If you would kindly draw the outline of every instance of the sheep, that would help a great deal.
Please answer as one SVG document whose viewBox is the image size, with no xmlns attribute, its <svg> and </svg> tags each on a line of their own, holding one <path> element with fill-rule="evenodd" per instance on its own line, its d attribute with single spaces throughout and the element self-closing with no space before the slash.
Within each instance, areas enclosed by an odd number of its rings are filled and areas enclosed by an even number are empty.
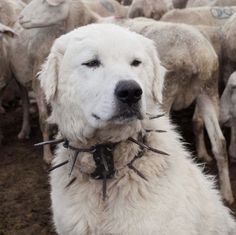
<svg viewBox="0 0 236 235">
<path fill-rule="evenodd" d="M 236 48 L 235 43 L 236 37 L 235 33 L 236 29 L 236 14 L 235 14 L 228 19 L 227 20 L 223 22 L 225 23 L 219 22 L 219 27 L 203 26 L 197 26 L 200 31 L 206 36 L 213 46 L 215 50 L 218 55 L 221 69 L 219 70 L 221 71 L 220 78 L 220 87 L 221 91 L 222 89 L 227 82 L 229 78 L 230 74 L 232 74 L 236 69 L 236 55 L 235 57 Z M 232 150 L 230 150 L 234 147 L 230 147 L 232 148 L 229 148 L 229 153 L 231 157 L 232 155 Z M 235 7 L 230 8 L 234 10 Z M 175 21 L 174 18 L 171 20 Z M 197 19 L 195 23 L 199 22 L 197 21 Z M 206 148 L 204 147 L 202 146 L 202 148 Z"/>
<path fill-rule="evenodd" d="M 234 72 L 230 77 L 228 80 L 226 87 L 221 97 L 220 102 L 221 111 L 220 116 L 220 122 L 224 125 L 228 125 L 231 129 L 231 137 L 229 149 L 229 155 L 235 163 L 236 159 L 236 72 Z"/>
<path fill-rule="evenodd" d="M 2 92 L 9 82 L 12 76 L 11 75 L 11 71 L 9 61 L 9 52 L 8 54 L 9 39 L 10 37 L 14 37 L 16 35 L 14 31 L 9 27 L 0 23 L 0 95 L 2 95 Z M 4 109 L 1 104 L 1 98 L 0 101 L 0 111 L 4 113 Z"/>
<path fill-rule="evenodd" d="M 236 14 L 235 14 L 223 25 L 222 29 L 222 33 L 223 39 L 222 44 L 222 48 L 224 60 L 223 59 L 224 67 L 224 81 L 226 84 L 229 77 L 236 69 L 236 54 L 235 56 L 236 50 L 236 46 L 235 44 L 236 36 L 235 32 L 236 28 Z"/>
<path fill-rule="evenodd" d="M 7 48 L 9 44 L 8 39 L 9 41 L 9 37 L 13 37 L 15 36 L 15 32 L 10 28 L 0 23 L 0 112 L 2 113 L 5 111 L 3 107 L 2 106 L 2 102 L 1 97 L 3 89 L 5 88 L 8 83 L 11 76 L 11 72 L 10 71 L 8 53 Z M 0 130 L 0 144 L 1 146 L 2 139 L 3 137 L 1 129 Z"/>
<path fill-rule="evenodd" d="M 0 3 L 0 22 L 4 23 L 5 24 L 4 28 L 6 29 L 6 26 L 12 27 L 17 19 L 20 12 L 21 12 L 25 5 L 21 0 L 16 1 L 12 0 L 2 0 Z M 5 52 L 1 54 L 1 63 L 0 67 L 1 79 L 0 78 L 1 82 L 5 86 L 12 77 L 13 75 L 10 70 L 10 58 L 9 54 L 10 44 L 11 40 L 8 38 L 9 39 L 4 41 L 6 42 L 1 41 L 1 47 L 3 48 L 4 45 L 4 50 Z M 20 91 L 22 99 L 23 113 L 23 121 L 22 125 L 21 130 L 18 135 L 18 138 L 22 139 L 23 138 L 28 138 L 30 130 L 29 115 L 29 107 L 28 94 L 27 89 L 19 84 Z M 0 95 L 2 95 L 2 91 L 0 91 Z M 3 28 L 3 24 L 1 27 Z"/>
<path fill-rule="evenodd" d="M 171 0 L 133 0 L 128 12 L 128 17 L 130 18 L 141 17 L 143 16 L 148 18 L 152 18 L 156 20 L 158 20 L 168 11 L 174 8 Z"/>
<path fill-rule="evenodd" d="M 193 7 L 210 6 L 236 6 L 236 0 L 213 0 L 215 1 L 209 0 L 188 0 L 186 8 L 187 7 Z"/>
<path fill-rule="evenodd" d="M 196 122 L 195 128 L 196 135 L 203 135 L 203 123 L 204 123 L 211 141 L 213 152 L 217 161 L 219 172 L 220 182 L 222 195 L 229 203 L 233 203 L 233 198 L 230 184 L 228 168 L 228 161 L 225 140 L 219 125 L 218 119 L 219 113 L 219 103 L 217 75 L 218 73 L 218 59 L 214 50 L 209 42 L 198 30 L 193 27 L 188 25 L 163 22 L 159 22 L 152 20 L 138 18 L 134 19 L 109 19 L 109 21 L 126 27 L 151 39 L 155 42 L 162 64 L 167 68 L 167 72 L 165 79 L 163 94 L 163 108 L 169 114 L 170 109 L 179 110 L 189 107 L 196 100 L 196 109 L 194 115 Z M 198 156 L 206 158 L 210 158 L 205 150 L 198 148 Z M 197 140 L 204 139 L 198 137 Z M 197 143 L 201 147 L 201 143 Z"/>
<path fill-rule="evenodd" d="M 220 64 L 222 76 L 227 77 L 233 72 L 232 68 L 226 75 L 227 68 L 226 61 L 228 61 L 227 57 L 230 57 L 230 53 L 232 55 L 232 49 L 226 40 L 227 36 L 227 32 L 224 32 L 231 24 L 233 28 L 233 24 L 229 23 L 234 16 L 231 16 L 235 10 L 236 12 L 236 7 L 226 8 L 218 7 L 213 9 L 218 9 L 216 12 L 226 12 L 226 9 L 230 9 L 225 17 L 215 18 L 211 7 L 201 7 L 197 8 L 188 8 L 181 10 L 172 10 L 162 17 L 161 21 L 170 22 L 187 23 L 185 24 L 195 25 L 201 32 L 211 43 L 215 50 L 218 56 Z M 231 29 L 226 31 L 230 33 L 235 32 Z M 218 13 L 219 17 L 222 14 Z"/>
<path fill-rule="evenodd" d="M 85 0 L 84 2 L 91 10 L 95 12 L 101 16 L 110 16 L 115 15 L 119 17 L 126 17 L 128 12 L 129 7 L 124 6 L 120 4 L 114 0 L 99 0 L 87 1 Z"/>
<path fill-rule="evenodd" d="M 161 21 L 180 23 L 185 23 L 193 25 L 199 25 L 218 26 L 222 26 L 236 11 L 236 6 L 234 7 L 200 7 L 192 8 L 178 9 L 174 9 L 166 13 L 161 19 Z"/>
</svg>

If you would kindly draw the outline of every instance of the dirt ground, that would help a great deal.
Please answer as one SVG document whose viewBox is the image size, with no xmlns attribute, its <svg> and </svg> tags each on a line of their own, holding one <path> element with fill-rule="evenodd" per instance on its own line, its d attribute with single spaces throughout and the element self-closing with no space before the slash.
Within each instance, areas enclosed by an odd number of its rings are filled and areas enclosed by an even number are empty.
<svg viewBox="0 0 236 235">
<path fill-rule="evenodd" d="M 48 235 L 54 234 L 51 218 L 49 195 L 48 174 L 48 167 L 42 162 L 42 150 L 33 146 L 33 144 L 41 141 L 40 131 L 38 124 L 37 116 L 33 114 L 32 121 L 32 132 L 30 140 L 19 141 L 16 137 L 21 125 L 21 108 L 9 107 L 6 114 L 0 116 L 0 124 L 3 130 L 4 138 L 3 144 L 0 148 L 0 235 Z M 174 114 L 174 119 L 178 120 L 179 130 L 183 134 L 185 139 L 193 144 L 186 146 L 194 151 L 193 136 L 191 129 L 191 123 L 190 118 L 192 110 Z M 232 184 L 235 196 L 236 196 L 236 165 L 231 164 L 230 168 Z M 206 170 L 213 174 L 217 174 L 214 161 Z M 236 203 L 230 207 L 236 213 Z"/>
</svg>

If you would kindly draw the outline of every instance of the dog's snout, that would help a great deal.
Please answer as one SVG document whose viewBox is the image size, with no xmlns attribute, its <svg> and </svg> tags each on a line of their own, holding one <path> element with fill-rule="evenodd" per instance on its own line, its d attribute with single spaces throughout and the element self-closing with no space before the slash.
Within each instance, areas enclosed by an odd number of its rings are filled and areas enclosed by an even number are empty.
<svg viewBox="0 0 236 235">
<path fill-rule="evenodd" d="M 115 90 L 115 94 L 118 100 L 124 103 L 131 104 L 137 103 L 141 98 L 143 92 L 141 88 L 138 83 L 132 80 L 128 80 L 124 81 L 120 81 L 117 85 Z"/>
</svg>

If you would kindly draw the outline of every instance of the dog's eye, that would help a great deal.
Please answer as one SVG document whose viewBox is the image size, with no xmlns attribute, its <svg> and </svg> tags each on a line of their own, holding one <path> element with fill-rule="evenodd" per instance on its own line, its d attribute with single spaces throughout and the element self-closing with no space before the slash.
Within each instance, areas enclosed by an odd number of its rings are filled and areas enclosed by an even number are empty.
<svg viewBox="0 0 236 235">
<path fill-rule="evenodd" d="M 131 66 L 137 67 L 137 65 L 138 67 L 141 63 L 142 62 L 136 59 L 132 61 Z"/>
<path fill-rule="evenodd" d="M 98 67 L 102 64 L 101 63 L 99 60 L 95 59 L 93 60 L 92 60 L 88 62 L 82 63 L 82 65 L 86 65 L 85 66 L 93 68 Z"/>
</svg>

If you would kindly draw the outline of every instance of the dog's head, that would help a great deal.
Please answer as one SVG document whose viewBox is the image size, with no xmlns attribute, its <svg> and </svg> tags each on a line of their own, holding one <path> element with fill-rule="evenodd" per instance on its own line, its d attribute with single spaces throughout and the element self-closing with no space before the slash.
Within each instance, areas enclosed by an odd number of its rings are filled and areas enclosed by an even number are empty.
<svg viewBox="0 0 236 235">
<path fill-rule="evenodd" d="M 141 130 L 141 120 L 145 118 L 146 112 L 154 112 L 152 107 L 157 107 L 157 102 L 162 103 L 163 70 L 158 59 L 155 47 L 152 41 L 142 36 L 117 26 L 110 24 L 95 24 L 82 27 L 62 36 L 55 41 L 50 54 L 44 65 L 40 75 L 41 85 L 45 93 L 46 99 L 52 106 L 52 113 L 51 120 L 58 124 L 60 130 L 67 138 L 83 140 L 99 133 L 101 138 L 105 138 L 104 141 L 116 141 L 128 137 Z"/>
</svg>

